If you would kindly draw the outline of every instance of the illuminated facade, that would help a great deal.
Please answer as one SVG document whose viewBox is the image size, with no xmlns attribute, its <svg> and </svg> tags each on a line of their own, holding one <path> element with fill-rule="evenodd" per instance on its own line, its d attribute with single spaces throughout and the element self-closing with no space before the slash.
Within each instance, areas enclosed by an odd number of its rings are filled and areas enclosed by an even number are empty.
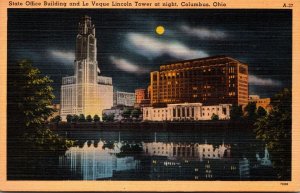
<svg viewBox="0 0 300 193">
<path fill-rule="evenodd" d="M 90 115 L 92 116 L 96 114 L 101 117 L 103 109 L 107 109 L 113 107 L 113 93 L 112 78 L 110 77 L 98 76 L 99 71 L 97 59 L 97 40 L 95 36 L 95 28 L 91 21 L 91 17 L 84 16 L 79 23 L 78 34 L 76 38 L 76 47 L 74 67 L 75 67 L 75 72 L 74 76 L 65 77 L 62 79 L 61 96 L 61 116 L 64 121 L 68 114 L 79 114 Z"/>
<path fill-rule="evenodd" d="M 134 106 L 135 100 L 135 93 L 123 92 L 119 91 L 115 91 L 114 94 L 113 100 L 114 106 L 122 105 L 127 106 Z"/>
<path fill-rule="evenodd" d="M 137 108 L 144 109 L 142 108 L 147 107 L 151 106 L 150 100 L 149 97 L 149 87 L 147 90 L 142 88 L 140 88 L 135 90 L 135 103 L 134 107 Z"/>
<path fill-rule="evenodd" d="M 167 107 L 156 108 L 154 107 L 144 107 L 143 110 L 143 120 L 146 121 L 166 121 L 187 120 L 211 120 L 213 115 L 217 115 L 219 119 L 223 120 L 230 119 L 230 104 L 223 104 L 207 106 L 203 106 L 202 103 L 183 103 L 179 104 L 168 104 Z"/>
<path fill-rule="evenodd" d="M 248 105 L 248 66 L 235 59 L 225 56 L 217 56 L 176 62 L 160 66 L 160 71 L 151 72 L 150 77 L 150 94 L 151 104 L 157 104 L 164 103 L 168 104 L 173 103 L 202 103 L 206 105 L 223 104 L 229 104 Z"/>
<path fill-rule="evenodd" d="M 135 102 L 139 104 L 143 101 L 142 100 L 146 99 L 146 95 L 147 97 L 146 93 L 146 89 L 141 89 L 143 88 L 139 89 L 136 89 L 135 92 Z"/>
<path fill-rule="evenodd" d="M 263 107 L 265 110 L 270 111 L 271 107 L 272 109 L 270 102 L 271 104 L 271 99 L 269 98 L 260 98 L 260 96 L 256 95 L 249 95 L 249 102 L 254 102 L 256 104 L 256 108 L 261 107 Z"/>
</svg>

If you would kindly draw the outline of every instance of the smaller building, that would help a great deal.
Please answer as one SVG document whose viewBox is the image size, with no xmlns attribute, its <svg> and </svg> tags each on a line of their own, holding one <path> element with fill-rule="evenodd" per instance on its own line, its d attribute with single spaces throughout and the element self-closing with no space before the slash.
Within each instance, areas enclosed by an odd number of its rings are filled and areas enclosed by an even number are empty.
<svg viewBox="0 0 300 193">
<path fill-rule="evenodd" d="M 271 103 L 270 105 L 271 99 L 269 98 L 260 98 L 260 96 L 258 95 L 249 95 L 249 103 L 252 102 L 256 103 L 256 108 L 261 107 L 268 111 L 271 109 Z"/>
<path fill-rule="evenodd" d="M 151 107 L 144 107 L 143 110 L 143 120 L 146 121 L 167 121 L 188 120 L 211 120 L 213 115 L 217 115 L 221 120 L 225 120 L 230 119 L 230 108 L 231 104 L 223 104 L 208 106 L 203 106 L 202 103 L 182 103 L 178 104 L 168 104 L 167 107 L 157 107 L 159 108 Z"/>
<path fill-rule="evenodd" d="M 113 106 L 123 105 L 126 106 L 134 106 L 135 100 L 135 93 L 126 92 L 116 91 L 115 91 L 113 95 Z"/>
<path fill-rule="evenodd" d="M 141 89 L 136 89 L 135 92 L 135 103 L 140 104 L 142 101 L 143 100 L 147 98 L 146 95 L 147 97 L 146 89 L 140 88 Z"/>
</svg>

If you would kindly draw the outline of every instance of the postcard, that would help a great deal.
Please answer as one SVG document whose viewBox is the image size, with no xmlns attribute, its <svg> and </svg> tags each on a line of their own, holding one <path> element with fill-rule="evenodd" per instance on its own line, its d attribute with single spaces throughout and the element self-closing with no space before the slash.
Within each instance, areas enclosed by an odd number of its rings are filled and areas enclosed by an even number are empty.
<svg viewBox="0 0 300 193">
<path fill-rule="evenodd" d="M 0 2 L 1 16 L 1 67 L 1 111 L 0 120 L 1 130 L 0 191 L 213 191 L 300 191 L 299 138 L 299 97 L 300 89 L 297 76 L 300 72 L 299 63 L 300 3 L 292 0 L 267 2 L 260 0 L 249 2 L 245 0 L 229 1 L 168 0 L 164 1 L 126 0 L 71 0 L 49 1 L 6 0 Z"/>
</svg>

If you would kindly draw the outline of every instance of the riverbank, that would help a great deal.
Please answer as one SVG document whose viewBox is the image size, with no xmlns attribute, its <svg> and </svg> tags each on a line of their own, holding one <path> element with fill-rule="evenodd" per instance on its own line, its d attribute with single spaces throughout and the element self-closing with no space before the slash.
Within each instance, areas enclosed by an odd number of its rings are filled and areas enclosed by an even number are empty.
<svg viewBox="0 0 300 193">
<path fill-rule="evenodd" d="M 193 121 L 185 122 L 101 122 L 93 123 L 95 122 L 72 123 L 68 123 L 64 122 L 58 123 L 53 123 L 49 124 L 50 129 L 56 131 L 82 131 L 80 130 L 89 131 L 140 131 L 138 132 L 145 131 L 156 131 L 154 132 L 165 131 L 198 131 L 212 130 L 216 131 L 233 130 L 239 129 L 237 130 L 247 130 L 252 129 L 251 125 L 246 122 L 235 121 L 223 120 L 219 120 L 217 121 L 197 121 L 191 122 Z"/>
</svg>

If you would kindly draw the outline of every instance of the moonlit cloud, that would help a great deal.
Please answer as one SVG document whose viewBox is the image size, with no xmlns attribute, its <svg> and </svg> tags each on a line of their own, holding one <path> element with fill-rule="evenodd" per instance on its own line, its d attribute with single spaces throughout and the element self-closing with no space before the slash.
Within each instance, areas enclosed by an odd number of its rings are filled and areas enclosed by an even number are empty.
<svg viewBox="0 0 300 193">
<path fill-rule="evenodd" d="M 148 71 L 148 70 L 137 65 L 123 58 L 118 58 L 114 56 L 111 56 L 110 59 L 113 64 L 115 64 L 116 67 L 121 70 L 126 72 L 133 73 L 147 73 Z"/>
<path fill-rule="evenodd" d="M 160 40 L 150 37 L 149 36 L 137 33 L 129 33 L 127 37 L 129 42 L 134 48 L 135 51 L 140 54 L 144 56 L 149 57 L 151 58 L 160 56 L 166 54 L 170 56 L 174 57 L 178 59 L 191 59 L 196 58 L 207 57 L 208 55 L 207 53 L 201 50 L 198 50 L 192 49 L 181 43 L 177 41 L 166 41 Z"/>
<path fill-rule="evenodd" d="M 49 50 L 48 51 L 53 60 L 56 60 L 66 64 L 72 64 L 75 58 L 75 56 L 74 51 L 60 50 L 51 49 Z"/>
<path fill-rule="evenodd" d="M 191 27 L 186 25 L 182 25 L 181 27 L 180 25 L 180 30 L 186 34 L 192 36 L 196 37 L 200 39 L 211 39 L 216 40 L 223 39 L 227 37 L 227 34 L 225 32 L 218 30 L 211 30 L 204 27 L 200 27 L 196 28 L 197 27 Z"/>
<path fill-rule="evenodd" d="M 251 85 L 266 86 L 280 86 L 283 84 L 279 81 L 268 78 L 261 78 L 254 75 L 249 75 L 249 84 Z"/>
</svg>

